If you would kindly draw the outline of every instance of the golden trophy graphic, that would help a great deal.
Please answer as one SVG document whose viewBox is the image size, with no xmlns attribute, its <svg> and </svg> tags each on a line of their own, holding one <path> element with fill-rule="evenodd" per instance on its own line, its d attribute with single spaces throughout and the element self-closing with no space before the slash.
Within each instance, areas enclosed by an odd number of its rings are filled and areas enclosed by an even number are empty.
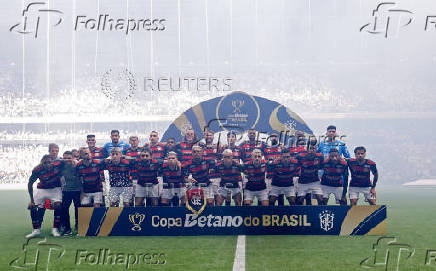
<svg viewBox="0 0 436 271">
<path fill-rule="evenodd" d="M 142 230 L 141 225 L 145 218 L 145 214 L 142 214 L 137 213 L 133 214 L 129 214 L 129 219 L 132 224 L 134 224 L 134 226 L 130 229 L 133 231 L 140 231 Z"/>
</svg>

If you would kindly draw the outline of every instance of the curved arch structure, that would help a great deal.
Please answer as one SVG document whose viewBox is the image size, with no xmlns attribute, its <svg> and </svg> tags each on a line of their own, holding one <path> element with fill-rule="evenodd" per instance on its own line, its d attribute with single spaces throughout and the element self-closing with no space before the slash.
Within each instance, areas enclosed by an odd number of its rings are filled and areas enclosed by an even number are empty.
<svg viewBox="0 0 436 271">
<path fill-rule="evenodd" d="M 251 128 L 263 133 L 269 134 L 273 132 L 280 133 L 294 134 L 295 130 L 301 131 L 307 135 L 313 135 L 312 131 L 301 117 L 291 110 L 280 103 L 260 97 L 249 95 L 243 92 L 237 91 L 224 96 L 219 97 L 204 101 L 192 107 L 176 118 L 166 131 L 162 137 L 162 141 L 167 141 L 168 138 L 173 137 L 178 141 L 182 141 L 184 132 L 188 127 L 192 127 L 199 138 L 203 138 L 203 132 L 207 129 L 211 130 L 216 133 L 225 130 L 229 131 L 232 130 L 236 132 L 241 133 Z"/>
</svg>

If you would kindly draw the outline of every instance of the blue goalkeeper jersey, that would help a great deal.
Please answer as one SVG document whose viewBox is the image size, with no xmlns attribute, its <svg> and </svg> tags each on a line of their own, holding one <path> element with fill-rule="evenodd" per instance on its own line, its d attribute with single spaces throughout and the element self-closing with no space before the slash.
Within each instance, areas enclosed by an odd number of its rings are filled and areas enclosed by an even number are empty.
<svg viewBox="0 0 436 271">
<path fill-rule="evenodd" d="M 110 156 L 111 150 L 114 148 L 120 148 L 123 155 L 126 151 L 130 146 L 130 145 L 122 141 L 119 141 L 118 144 L 115 144 L 111 142 L 106 143 L 103 148 L 105 153 L 104 158 Z"/>
<path fill-rule="evenodd" d="M 342 142 L 338 140 L 333 141 L 335 142 L 326 141 L 328 140 L 320 142 L 317 152 L 320 153 L 322 153 L 324 157 L 328 157 L 329 153 L 329 151 L 333 148 L 337 149 L 339 153 L 339 155 L 344 157 L 345 158 L 351 158 L 349 151 L 348 151 L 346 146 L 345 143 Z"/>
</svg>

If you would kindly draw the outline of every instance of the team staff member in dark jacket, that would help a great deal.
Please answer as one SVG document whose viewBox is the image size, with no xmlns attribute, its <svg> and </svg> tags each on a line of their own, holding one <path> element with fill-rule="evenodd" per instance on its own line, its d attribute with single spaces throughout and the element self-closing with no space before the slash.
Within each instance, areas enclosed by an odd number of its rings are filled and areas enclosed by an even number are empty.
<svg viewBox="0 0 436 271">
<path fill-rule="evenodd" d="M 75 224 L 75 229 L 77 232 L 78 224 L 78 208 L 80 204 L 81 184 L 75 173 L 75 161 L 72 152 L 67 151 L 63 153 L 63 160 L 65 161 L 65 165 L 62 171 L 61 184 L 62 182 L 62 208 L 61 223 L 63 227 L 63 235 L 69 235 L 72 233 L 71 230 L 69 210 L 72 202 L 74 204 Z"/>
</svg>

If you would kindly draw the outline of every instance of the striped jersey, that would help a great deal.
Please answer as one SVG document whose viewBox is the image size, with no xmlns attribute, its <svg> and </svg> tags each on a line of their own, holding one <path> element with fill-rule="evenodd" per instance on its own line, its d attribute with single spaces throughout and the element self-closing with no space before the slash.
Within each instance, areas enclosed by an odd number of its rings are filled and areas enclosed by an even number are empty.
<svg viewBox="0 0 436 271">
<path fill-rule="evenodd" d="M 291 159 L 290 163 L 287 165 L 280 160 L 268 162 L 268 172 L 270 172 L 272 180 L 271 185 L 282 187 L 288 187 L 294 185 L 293 181 L 293 177 L 299 176 L 300 169 L 297 159 Z"/>
<path fill-rule="evenodd" d="M 318 174 L 318 171 L 322 169 L 324 161 L 324 156 L 320 153 L 316 153 L 312 155 L 310 154 L 306 151 L 299 153 L 297 156 L 298 163 L 301 169 L 300 176 L 298 182 L 304 184 L 310 183 L 313 182 L 320 181 Z"/>
<path fill-rule="evenodd" d="M 155 184 L 159 183 L 157 178 L 159 174 L 160 170 L 161 162 L 155 159 L 149 160 L 144 160 L 137 158 L 139 159 L 134 160 L 134 164 L 133 168 L 135 169 L 138 182 L 138 184 L 143 186 L 146 184 Z"/>
<path fill-rule="evenodd" d="M 129 172 L 133 169 L 134 160 L 130 160 L 121 158 L 120 163 L 118 164 L 113 163 L 113 161 L 104 161 L 103 159 L 103 166 L 105 170 L 108 170 L 109 174 L 109 179 L 111 188 L 112 187 L 132 187 L 133 185 L 132 181 L 130 178 Z"/>
<path fill-rule="evenodd" d="M 261 164 L 257 166 L 254 165 L 252 161 L 249 161 L 243 165 L 243 172 L 248 181 L 246 184 L 246 189 L 250 191 L 258 191 L 266 189 L 265 175 L 267 170 L 267 162 L 264 160 L 262 160 Z"/>
<path fill-rule="evenodd" d="M 243 168 L 242 170 L 242 165 L 232 160 L 232 164 L 230 166 L 226 166 L 222 160 L 221 162 L 217 163 L 216 168 L 217 175 L 220 179 L 221 177 L 220 185 L 221 187 L 234 188 L 238 188 L 239 186 L 239 182 L 242 182 L 242 178 L 241 175 Z"/>
<path fill-rule="evenodd" d="M 60 179 L 62 175 L 62 170 L 65 164 L 65 162 L 61 160 L 57 160 L 53 161 L 53 166 L 50 170 L 45 168 L 41 165 L 36 166 L 32 171 L 32 173 L 29 179 L 29 180 L 36 181 L 36 179 L 39 179 L 37 186 L 38 189 L 50 189 L 58 187 L 61 187 L 61 184 Z"/>
<path fill-rule="evenodd" d="M 92 159 L 89 165 L 85 165 L 84 160 L 80 160 L 76 165 L 76 175 L 82 182 L 83 193 L 89 193 L 102 192 L 102 178 L 101 173 L 103 170 L 103 165 L 101 160 L 96 159 Z"/>
<path fill-rule="evenodd" d="M 209 184 L 210 182 L 211 173 L 214 173 L 216 164 L 214 159 L 205 160 L 204 158 L 199 160 L 193 159 L 187 162 L 184 166 L 184 172 L 185 176 L 189 176 L 191 174 L 194 179 L 199 183 Z"/>
<path fill-rule="evenodd" d="M 256 149 L 260 149 L 262 152 L 263 155 L 264 151 L 265 147 L 266 149 L 266 145 L 264 142 L 260 141 L 245 141 L 239 145 L 239 148 L 241 152 L 241 159 L 242 159 L 244 163 L 248 161 L 251 161 L 252 157 L 251 156 L 253 150 Z"/>
<path fill-rule="evenodd" d="M 184 180 L 183 169 L 176 166 L 174 169 L 170 168 L 171 167 L 167 164 L 169 163 L 164 163 L 160 168 L 163 179 L 163 187 L 164 189 L 168 188 L 175 187 L 175 188 L 184 186 Z"/>
<path fill-rule="evenodd" d="M 371 180 L 370 178 L 370 174 L 372 171 L 373 175 L 377 174 L 377 172 L 376 163 L 371 160 L 367 159 L 364 159 L 364 163 L 360 165 L 357 159 L 352 158 L 347 161 L 348 165 L 351 175 L 350 187 L 370 187 L 373 185 Z"/>
<path fill-rule="evenodd" d="M 162 160 L 165 158 L 165 144 L 160 142 L 154 145 L 153 145 L 149 143 L 145 144 L 144 147 L 145 148 L 149 149 L 151 151 L 152 157 L 153 159 Z"/>
<path fill-rule="evenodd" d="M 339 161 L 336 163 L 329 161 L 323 165 L 324 172 L 321 178 L 321 184 L 323 185 L 335 187 L 341 187 L 348 183 L 348 167 L 347 162 L 343 161 Z"/>
<path fill-rule="evenodd" d="M 193 159 L 192 152 L 192 148 L 194 144 L 195 143 L 190 143 L 183 141 L 176 145 L 176 152 L 178 155 L 178 160 L 182 163 L 180 164 L 184 165 L 189 161 Z"/>
</svg>

